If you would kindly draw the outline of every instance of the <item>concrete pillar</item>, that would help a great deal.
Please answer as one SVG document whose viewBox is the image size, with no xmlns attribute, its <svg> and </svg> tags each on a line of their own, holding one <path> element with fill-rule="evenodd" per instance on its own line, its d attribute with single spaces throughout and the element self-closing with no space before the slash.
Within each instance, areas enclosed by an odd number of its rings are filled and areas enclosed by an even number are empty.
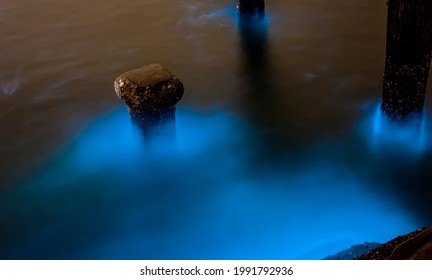
<svg viewBox="0 0 432 280">
<path fill-rule="evenodd" d="M 432 55 L 432 0 L 388 0 L 388 7 L 387 40 L 385 69 L 382 98 L 382 110 L 391 120 L 398 121 L 405 121 L 413 117 L 422 115 L 424 106 L 427 83 Z"/>
<path fill-rule="evenodd" d="M 127 105 L 133 122 L 143 130 L 145 135 L 151 134 L 170 133 L 175 132 L 175 111 L 177 102 L 183 97 L 184 89 L 182 82 L 174 75 L 170 71 L 158 64 L 151 64 L 146 66 L 126 72 L 117 77 L 114 82 L 114 87 L 117 94 Z"/>
</svg>

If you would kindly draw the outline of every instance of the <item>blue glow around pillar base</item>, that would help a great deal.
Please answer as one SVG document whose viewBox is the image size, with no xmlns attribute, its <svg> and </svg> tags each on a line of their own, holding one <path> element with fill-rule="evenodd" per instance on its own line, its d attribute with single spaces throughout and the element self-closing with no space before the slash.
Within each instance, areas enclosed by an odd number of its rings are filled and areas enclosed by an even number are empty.
<svg viewBox="0 0 432 280">
<path fill-rule="evenodd" d="M 12 211 L 21 213 L 25 204 L 25 210 L 16 223 L 24 226 L 19 234 L 28 234 L 28 239 L 17 245 L 8 245 L 8 251 L 13 252 L 13 258 L 37 258 L 132 259 L 319 259 L 365 241 L 385 242 L 395 236 L 417 229 L 419 225 L 407 209 L 391 194 L 380 195 L 379 188 L 366 180 L 360 180 L 346 164 L 318 165 L 322 160 L 319 155 L 314 160 L 293 170 L 285 166 L 276 166 L 270 170 L 261 170 L 250 161 L 249 154 L 256 150 L 247 123 L 227 112 L 202 113 L 192 110 L 179 109 L 177 115 L 177 144 L 167 151 L 164 145 L 147 146 L 145 141 L 131 124 L 127 110 L 123 108 L 88 124 L 51 166 L 47 166 L 42 175 L 32 179 L 17 197 L 1 197 L 0 202 L 11 201 L 8 211 L 0 211 L 0 219 Z M 50 252 L 46 248 L 69 248 L 71 249 Z"/>
<path fill-rule="evenodd" d="M 430 146 L 427 139 L 429 138 L 427 126 L 429 126 L 428 117 L 425 113 L 422 119 L 415 120 L 405 123 L 394 123 L 388 120 L 381 109 L 381 104 L 377 104 L 373 113 L 368 122 L 369 124 L 365 134 L 371 146 L 375 149 L 390 151 L 396 151 L 400 153 L 420 153 L 430 149 Z"/>
</svg>

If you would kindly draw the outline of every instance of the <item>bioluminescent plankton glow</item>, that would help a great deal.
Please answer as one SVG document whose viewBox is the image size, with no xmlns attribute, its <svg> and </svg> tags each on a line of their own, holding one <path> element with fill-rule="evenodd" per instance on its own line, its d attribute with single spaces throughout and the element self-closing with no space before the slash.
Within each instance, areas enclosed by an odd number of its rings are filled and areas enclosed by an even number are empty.
<svg viewBox="0 0 432 280">
<path fill-rule="evenodd" d="M 265 13 L 240 15 L 234 0 L 119 1 L 49 1 L 50 5 L 41 5 L 29 0 L 5 0 L 0 3 L 0 30 L 2 45 L 0 56 L 0 198 L 0 259 L 321 259 L 357 244 L 368 242 L 384 242 L 432 223 L 432 166 L 430 101 L 427 94 L 423 120 L 399 124 L 387 120 L 380 109 L 385 61 L 387 7 L 382 1 L 353 0 L 345 3 L 326 0 L 306 1 L 266 1 Z M 171 94 L 179 80 L 184 86 L 173 103 Z"/>
<path fill-rule="evenodd" d="M 384 242 L 396 233 L 403 233 L 417 228 L 419 224 L 409 211 L 398 205 L 398 198 L 385 193 L 386 200 L 380 198 L 384 191 L 371 192 L 379 188 L 368 181 L 359 179 L 355 172 L 342 162 L 326 165 L 321 163 L 326 160 L 318 156 L 310 162 L 291 169 L 297 158 L 287 158 L 286 163 L 270 170 L 254 165 L 255 146 L 250 142 L 245 142 L 252 134 L 247 123 L 224 112 L 201 113 L 183 109 L 177 113 L 177 140 L 171 143 L 171 149 L 166 149 L 167 142 L 160 138 L 146 144 L 139 131 L 131 124 L 127 110 L 121 109 L 92 123 L 67 147 L 42 176 L 37 176 L 8 197 L 22 196 L 24 191 L 30 195 L 22 202 L 28 204 L 28 214 L 35 219 L 32 228 L 24 229 L 35 233 L 25 246 L 9 252 L 13 257 L 29 246 L 34 250 L 34 257 L 38 256 L 47 243 L 68 248 L 68 252 L 46 252 L 46 256 L 95 258 L 182 259 L 318 259 L 365 240 Z M 43 205 L 63 205 L 56 212 L 39 211 Z M 83 248 L 73 248 L 77 242 L 88 244 Z M 77 230 L 86 232 L 85 236 L 72 234 Z M 26 214 L 21 214 L 18 218 L 27 219 Z M 66 229 L 69 234 L 59 234 Z M 47 215 L 49 219 L 38 219 Z"/>
</svg>

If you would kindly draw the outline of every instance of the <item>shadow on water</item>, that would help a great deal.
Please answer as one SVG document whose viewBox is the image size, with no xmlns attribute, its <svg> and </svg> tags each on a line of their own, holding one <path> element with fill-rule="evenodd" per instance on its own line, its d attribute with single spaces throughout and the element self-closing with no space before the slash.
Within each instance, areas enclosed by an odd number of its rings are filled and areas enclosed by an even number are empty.
<svg viewBox="0 0 432 280">
<path fill-rule="evenodd" d="M 245 81 L 242 89 L 243 95 L 243 106 L 245 106 L 252 123 L 256 125 L 257 131 L 269 148 L 262 152 L 265 154 L 271 154 L 271 149 L 273 146 L 275 137 L 272 134 L 271 128 L 277 125 L 277 118 L 274 118 L 274 105 L 277 101 L 276 90 L 272 84 L 271 79 L 272 71 L 269 51 L 268 32 L 269 17 L 266 15 L 261 16 L 257 13 L 255 14 L 241 15 L 237 15 L 236 21 L 239 32 L 240 40 L 241 75 Z"/>
</svg>

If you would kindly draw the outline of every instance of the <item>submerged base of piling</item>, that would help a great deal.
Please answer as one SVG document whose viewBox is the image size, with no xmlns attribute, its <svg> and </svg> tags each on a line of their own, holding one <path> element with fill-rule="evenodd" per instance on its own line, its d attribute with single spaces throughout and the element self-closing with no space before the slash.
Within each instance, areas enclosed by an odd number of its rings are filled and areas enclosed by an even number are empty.
<svg viewBox="0 0 432 280">
<path fill-rule="evenodd" d="M 157 136 L 158 137 L 171 138 L 175 137 L 176 133 L 176 106 L 171 106 L 173 107 L 139 113 L 129 110 L 130 117 L 133 125 L 141 132 L 145 138 Z"/>
<path fill-rule="evenodd" d="M 238 0 L 238 4 L 237 5 L 239 13 L 241 17 L 252 17 L 256 16 L 262 19 L 265 15 L 265 0 Z"/>
</svg>

